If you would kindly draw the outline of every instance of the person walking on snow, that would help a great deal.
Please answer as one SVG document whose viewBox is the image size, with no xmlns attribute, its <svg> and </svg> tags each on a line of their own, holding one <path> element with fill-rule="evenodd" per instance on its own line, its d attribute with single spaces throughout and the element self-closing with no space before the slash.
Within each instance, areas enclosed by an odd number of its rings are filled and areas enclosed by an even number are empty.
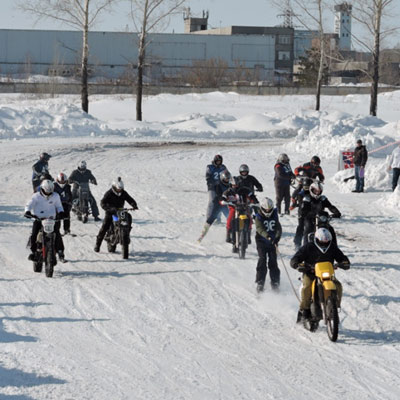
<svg viewBox="0 0 400 400">
<path fill-rule="evenodd" d="M 260 206 L 257 210 L 255 216 L 256 234 L 255 238 L 257 247 L 258 257 L 256 278 L 257 290 L 258 292 L 263 291 L 266 277 L 269 268 L 272 289 L 278 289 L 280 282 L 280 272 L 277 261 L 277 253 L 276 246 L 277 246 L 282 234 L 282 228 L 279 221 L 278 212 L 274 205 L 272 200 L 267 197 L 261 200 Z M 267 268 L 267 258 L 268 259 L 268 270 Z"/>
<path fill-rule="evenodd" d="M 394 191 L 398 185 L 398 181 L 400 177 L 400 143 L 393 151 L 389 159 L 389 164 L 388 171 L 392 170 L 393 171 L 392 184 L 392 190 Z"/>
<path fill-rule="evenodd" d="M 355 171 L 356 187 L 353 193 L 359 193 L 364 192 L 364 183 L 365 167 L 368 157 L 368 152 L 365 145 L 362 144 L 362 140 L 358 139 L 356 143 L 356 147 L 354 151 L 353 160 Z"/>
<path fill-rule="evenodd" d="M 275 172 L 274 180 L 276 196 L 276 202 L 278 214 L 282 215 L 281 210 L 281 204 L 284 199 L 285 209 L 284 213 L 289 215 L 290 199 L 290 187 L 291 181 L 296 177 L 292 171 L 290 164 L 289 165 L 290 160 L 287 154 L 281 153 L 278 158 L 274 168 Z"/>
</svg>

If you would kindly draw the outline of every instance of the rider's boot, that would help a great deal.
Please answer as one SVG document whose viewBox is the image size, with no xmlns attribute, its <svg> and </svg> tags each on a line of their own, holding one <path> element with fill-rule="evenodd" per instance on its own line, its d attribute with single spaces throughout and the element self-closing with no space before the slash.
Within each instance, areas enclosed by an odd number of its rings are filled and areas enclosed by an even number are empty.
<svg viewBox="0 0 400 400">
<path fill-rule="evenodd" d="M 309 320 L 311 317 L 311 311 L 308 309 L 303 309 L 305 310 L 299 309 L 297 317 L 297 321 L 295 322 L 300 323 L 306 321 L 304 320 Z"/>
<path fill-rule="evenodd" d="M 99 216 L 95 216 L 94 219 L 94 221 L 99 222 L 97 221 L 101 221 L 101 217 L 100 219 Z"/>
<path fill-rule="evenodd" d="M 96 243 L 94 249 L 95 252 L 99 252 L 100 250 L 101 245 L 102 241 L 103 240 L 100 240 L 97 236 L 96 241 Z"/>
</svg>

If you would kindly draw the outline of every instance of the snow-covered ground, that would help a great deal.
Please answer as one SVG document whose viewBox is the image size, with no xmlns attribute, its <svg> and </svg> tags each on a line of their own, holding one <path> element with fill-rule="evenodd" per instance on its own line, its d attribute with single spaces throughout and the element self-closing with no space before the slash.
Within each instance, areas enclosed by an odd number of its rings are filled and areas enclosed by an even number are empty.
<svg viewBox="0 0 400 400">
<path fill-rule="evenodd" d="M 342 182 L 352 171 L 337 172 L 339 150 L 352 149 L 357 138 L 363 138 L 370 151 L 400 139 L 399 130 L 400 91 L 379 96 L 379 118 L 367 117 L 369 96 L 322 97 L 322 113 L 313 112 L 313 96 L 255 97 L 218 93 L 200 95 L 160 95 L 144 99 L 144 122 L 135 122 L 135 101 L 125 96 L 91 97 L 90 117 L 81 113 L 77 96 L 37 100 L 18 95 L 0 95 L 0 292 L 0 399 L 12 399 L 304 399 L 400 399 L 400 298 L 398 284 L 400 277 L 400 189 L 392 194 L 385 158 L 393 146 L 371 154 L 366 171 L 366 193 L 352 194 L 354 181 Z M 278 153 L 288 152 L 293 168 L 318 153 L 327 179 L 325 194 L 343 212 L 343 218 L 334 222 L 341 248 L 351 259 L 352 269 L 336 273 L 344 286 L 339 342 L 330 343 L 323 326 L 315 334 L 295 325 L 298 303 L 289 280 L 298 288 L 298 273 L 289 267 L 296 224 L 295 216 L 281 218 L 284 232 L 280 247 L 281 293 L 256 295 L 254 284 L 257 255 L 254 243 L 250 246 L 246 260 L 239 260 L 224 241 L 225 226 L 214 225 L 200 246 L 195 242 L 205 221 L 207 195 L 204 177 L 206 164 L 219 152 L 233 174 L 243 162 L 264 186 L 264 195 L 274 198 L 273 167 Z M 69 172 L 84 158 L 100 184 L 91 188 L 98 202 L 115 177 L 121 176 L 129 193 L 137 200 L 140 210 L 134 213 L 130 260 L 122 260 L 121 253 L 108 254 L 104 242 L 100 253 L 94 253 L 93 248 L 100 223 L 71 221 L 76 237 L 65 237 L 67 263 L 57 265 L 53 280 L 33 272 L 26 247 L 31 224 L 22 217 L 24 205 L 31 195 L 31 167 L 42 150 L 51 153 L 50 173 Z"/>
</svg>

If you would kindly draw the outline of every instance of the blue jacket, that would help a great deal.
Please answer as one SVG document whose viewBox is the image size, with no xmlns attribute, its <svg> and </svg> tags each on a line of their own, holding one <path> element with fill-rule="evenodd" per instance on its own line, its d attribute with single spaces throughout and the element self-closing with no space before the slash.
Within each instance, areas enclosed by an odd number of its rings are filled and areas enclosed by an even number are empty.
<svg viewBox="0 0 400 400">
<path fill-rule="evenodd" d="M 227 169 L 225 165 L 221 163 L 220 167 L 213 164 L 208 164 L 206 170 L 206 178 L 207 186 L 208 190 L 215 190 L 215 186 L 220 182 L 220 175 L 223 171 Z"/>
</svg>

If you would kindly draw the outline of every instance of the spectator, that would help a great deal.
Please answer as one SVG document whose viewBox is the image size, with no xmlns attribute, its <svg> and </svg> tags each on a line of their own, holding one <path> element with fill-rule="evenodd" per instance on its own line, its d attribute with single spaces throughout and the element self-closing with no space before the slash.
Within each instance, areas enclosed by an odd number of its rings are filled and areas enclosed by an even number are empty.
<svg viewBox="0 0 400 400">
<path fill-rule="evenodd" d="M 364 192 L 364 183 L 365 167 L 368 157 L 368 152 L 365 145 L 362 144 L 362 140 L 358 139 L 356 143 L 357 143 L 356 147 L 354 151 L 353 161 L 355 168 L 356 189 L 352 191 L 355 193 L 359 193 Z"/>
<path fill-rule="evenodd" d="M 399 146 L 394 149 L 389 159 L 389 164 L 388 171 L 392 170 L 393 171 L 392 184 L 392 188 L 393 192 L 396 189 L 400 175 L 400 144 L 399 142 Z"/>
</svg>

